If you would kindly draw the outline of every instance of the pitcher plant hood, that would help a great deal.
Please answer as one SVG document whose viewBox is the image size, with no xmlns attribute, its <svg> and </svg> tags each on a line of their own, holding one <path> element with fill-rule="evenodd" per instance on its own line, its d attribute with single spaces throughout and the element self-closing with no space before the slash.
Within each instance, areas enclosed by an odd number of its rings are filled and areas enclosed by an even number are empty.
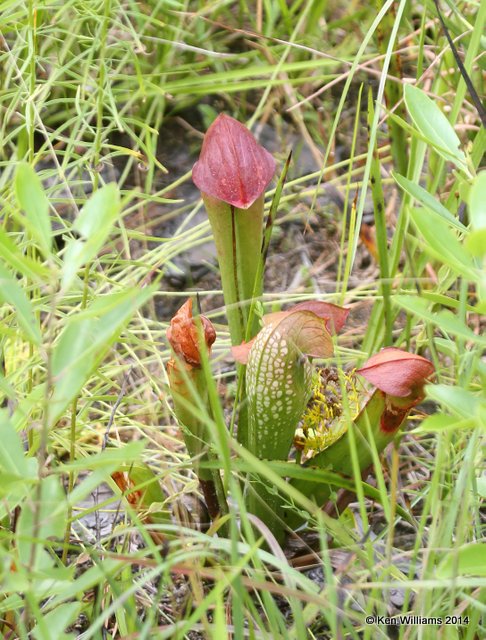
<svg viewBox="0 0 486 640">
<path fill-rule="evenodd" d="M 383 392 L 392 396 L 404 398 L 415 393 L 420 393 L 426 381 L 434 372 L 434 365 L 424 357 L 404 351 L 394 347 L 387 347 L 371 357 L 357 372 Z"/>
<path fill-rule="evenodd" d="M 200 191 L 240 209 L 247 209 L 261 196 L 275 173 L 275 161 L 269 152 L 258 144 L 251 132 L 241 123 L 229 116 L 221 113 L 209 128 L 205 135 L 199 159 L 194 165 L 192 173 L 193 181 Z"/>
</svg>

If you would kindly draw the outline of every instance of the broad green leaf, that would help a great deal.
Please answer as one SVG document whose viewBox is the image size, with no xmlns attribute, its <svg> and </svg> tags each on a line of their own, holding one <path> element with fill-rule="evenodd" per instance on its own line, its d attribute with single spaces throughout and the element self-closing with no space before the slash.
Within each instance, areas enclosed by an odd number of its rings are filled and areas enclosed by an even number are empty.
<svg viewBox="0 0 486 640">
<path fill-rule="evenodd" d="M 411 85 L 407 84 L 404 89 L 404 97 L 407 108 L 412 119 L 416 127 L 427 139 L 434 148 L 437 153 L 447 160 L 453 162 L 460 170 L 467 171 L 466 158 L 462 150 L 459 149 L 460 141 L 452 126 L 449 122 L 447 118 L 434 101 L 432 100 L 420 89 Z"/>
<path fill-rule="evenodd" d="M 72 639 L 74 635 L 64 633 L 64 630 L 74 622 L 79 614 L 83 605 L 81 602 L 66 602 L 60 604 L 43 616 L 42 624 L 38 623 L 31 631 L 33 637 L 37 640 L 63 640 Z"/>
<path fill-rule="evenodd" d="M 111 467 L 116 468 L 127 463 L 127 460 L 132 461 L 136 461 L 143 452 L 146 445 L 144 441 L 140 440 L 125 444 L 121 447 L 106 447 L 103 451 L 72 461 L 62 464 L 60 468 L 63 473 L 72 471 L 93 470 L 91 471 L 108 469 Z M 108 475 L 112 472 L 109 470 Z"/>
<path fill-rule="evenodd" d="M 484 161 L 484 159 L 486 152 L 486 127 L 480 127 L 474 139 L 472 146 L 471 153 L 471 157 L 472 163 L 475 169 L 479 168 L 480 163 Z M 486 37 L 484 42 L 483 49 L 486 45 Z"/>
<path fill-rule="evenodd" d="M 456 341 L 449 339 L 437 337 L 434 337 L 434 343 L 438 351 L 452 358 L 456 358 L 458 354 L 458 346 Z"/>
<path fill-rule="evenodd" d="M 393 297 L 393 303 L 422 319 L 426 320 L 433 323 L 437 323 L 437 313 L 431 311 L 430 308 L 431 305 L 425 300 L 419 297 L 410 295 L 399 294 Z"/>
<path fill-rule="evenodd" d="M 448 550 L 436 570 L 435 576 L 438 578 L 452 578 L 456 576 L 472 575 L 477 576 L 486 576 L 486 543 L 482 542 L 478 542 L 462 546 L 457 549 L 452 549 Z"/>
<path fill-rule="evenodd" d="M 135 487 L 140 487 L 144 493 L 142 505 L 148 509 L 150 505 L 154 503 L 161 504 L 166 502 L 166 497 L 160 485 L 158 477 L 150 467 L 140 463 L 136 465 L 131 464 L 124 469 L 128 474 Z"/>
<path fill-rule="evenodd" d="M 9 521 L 13 510 L 22 503 L 25 498 L 31 496 L 35 486 L 36 479 L 28 479 L 0 471 L 0 522 L 5 522 L 6 517 Z M 30 457 L 29 461 L 35 460 Z M 31 469 L 34 470 L 34 464 Z"/>
<path fill-rule="evenodd" d="M 457 416 L 467 419 L 477 417 L 481 410 L 481 397 L 463 388 L 458 386 L 439 384 L 427 385 L 426 389 L 428 397 L 439 403 Z"/>
<path fill-rule="evenodd" d="M 113 224 L 120 210 L 119 192 L 116 184 L 112 182 L 104 186 L 92 195 L 83 207 L 73 224 L 73 228 L 77 231 L 87 240 L 98 234 L 106 236 L 110 231 Z"/>
<path fill-rule="evenodd" d="M 295 485 L 301 480 L 303 484 L 299 487 L 306 496 L 312 496 L 313 487 L 328 485 L 336 489 L 346 489 L 350 491 L 355 491 L 356 487 L 356 483 L 351 476 L 347 477 L 341 473 L 338 473 L 312 465 L 306 466 L 284 461 L 265 461 L 265 466 L 275 472 L 282 477 L 287 477 L 295 480 Z M 361 481 L 364 494 L 379 503 L 383 501 L 379 490 L 365 482 Z M 239 460 L 235 462 L 235 468 L 244 471 L 249 471 L 249 466 L 243 461 Z M 400 507 L 400 514 L 404 519 L 409 520 L 410 516 Z"/>
<path fill-rule="evenodd" d="M 480 497 L 486 499 L 486 475 L 481 476 L 476 478 L 476 482 L 477 492 Z"/>
<path fill-rule="evenodd" d="M 418 231 L 424 238 L 426 248 L 433 257 L 466 277 L 475 281 L 478 277 L 478 273 L 470 256 L 459 241 L 456 236 L 448 226 L 446 221 L 438 216 L 431 217 L 422 209 L 417 209 L 411 208 L 410 215 Z"/>
<path fill-rule="evenodd" d="M 53 357 L 53 369 L 54 391 L 49 408 L 51 423 L 55 422 L 70 402 L 78 393 L 88 378 L 95 365 L 97 354 L 90 346 L 96 341 L 97 322 L 93 321 L 77 322 L 71 321 L 64 329 L 56 346 Z"/>
<path fill-rule="evenodd" d="M 25 455 L 20 435 L 13 427 L 9 418 L 6 410 L 0 410 L 0 436 L 1 440 L 0 455 L 0 471 L 12 476 L 24 479 L 32 479 L 36 477 L 36 461 L 33 459 L 28 459 Z"/>
<path fill-rule="evenodd" d="M 474 230 L 482 230 L 486 229 L 486 171 L 483 171 L 476 176 L 471 186 L 469 194 L 469 209 L 471 225 Z"/>
<path fill-rule="evenodd" d="M 118 336 L 123 327 L 129 320 L 135 311 L 153 295 L 154 287 L 148 287 L 141 290 L 137 288 L 98 299 L 82 314 L 75 315 L 69 319 L 55 346 L 52 361 L 52 372 L 54 380 L 54 391 L 49 404 L 49 421 L 51 425 L 57 421 L 73 398 L 79 393 L 92 371 Z"/>
<path fill-rule="evenodd" d="M 466 249 L 470 252 L 470 254 L 476 257 L 480 257 L 486 254 L 486 226 L 483 227 L 469 233 L 465 240 L 465 245 Z"/>
<path fill-rule="evenodd" d="M 118 189 L 114 183 L 109 183 L 94 193 L 85 205 L 74 223 L 73 227 L 82 237 L 69 243 L 64 254 L 62 274 L 62 286 L 64 290 L 69 289 L 79 269 L 84 265 L 94 259 L 107 240 L 116 219 L 120 212 L 120 202 Z"/>
<path fill-rule="evenodd" d="M 78 271 L 90 258 L 91 253 L 87 247 L 86 249 L 86 241 L 79 239 L 75 240 L 69 239 L 66 242 L 66 247 L 63 258 L 62 277 L 62 286 L 64 290 L 68 290 L 72 283 Z M 96 252 L 92 254 L 96 256 Z"/>
<path fill-rule="evenodd" d="M 120 463 L 115 463 L 111 462 L 106 464 L 106 467 L 98 469 L 88 474 L 84 480 L 78 484 L 68 496 L 68 501 L 71 507 L 75 507 L 83 500 L 90 495 L 103 483 L 109 480 L 110 476 L 117 468 Z M 81 461 L 83 461 L 88 458 L 82 458 Z M 81 470 L 79 466 L 75 469 Z"/>
<path fill-rule="evenodd" d="M 33 412 L 39 409 L 45 403 L 45 383 L 40 383 L 33 387 L 31 392 L 18 398 L 17 406 L 11 417 L 12 423 L 16 431 L 27 428 Z M 34 433 L 34 442 L 37 436 L 39 434 Z"/>
<path fill-rule="evenodd" d="M 76 472 L 89 470 L 90 472 L 84 480 L 78 484 L 68 496 L 68 502 L 73 507 L 91 493 L 97 487 L 103 482 L 107 481 L 112 473 L 128 462 L 126 461 L 136 462 L 140 457 L 145 448 L 145 442 L 142 440 L 129 443 L 121 447 L 108 447 L 99 453 L 85 457 L 79 459 L 61 466 L 61 471 L 65 473 L 72 471 Z"/>
<path fill-rule="evenodd" d="M 468 230 L 459 220 L 455 218 L 451 212 L 447 209 L 435 198 L 422 187 L 403 176 L 392 171 L 392 176 L 401 188 L 419 202 L 425 206 L 425 210 L 423 215 L 427 215 L 427 213 L 432 212 L 442 217 L 459 230 L 464 232 Z"/>
<path fill-rule="evenodd" d="M 421 297 L 434 303 L 437 304 L 454 309 L 461 309 L 461 303 L 457 300 L 446 295 L 430 290 L 426 290 L 424 289 L 421 293 Z M 475 313 L 476 311 L 475 307 L 471 304 L 466 304 L 465 306 L 466 310 Z M 454 278 L 450 282 L 455 282 Z"/>
<path fill-rule="evenodd" d="M 16 400 L 17 395 L 13 386 L 7 382 L 4 375 L 0 371 L 0 390 L 4 395 L 4 396 L 10 400 Z M 5 351 L 4 356 L 5 358 Z"/>
<path fill-rule="evenodd" d="M 54 585 L 52 589 L 49 589 L 49 594 L 52 599 L 49 604 L 53 609 L 66 600 L 72 598 L 77 598 L 79 595 L 87 592 L 98 585 L 104 580 L 108 580 L 117 573 L 122 567 L 127 565 L 125 561 L 109 557 L 102 560 L 97 560 L 97 563 L 86 571 L 78 576 L 65 585 Z"/>
<path fill-rule="evenodd" d="M 21 509 L 18 525 L 18 549 L 21 562 L 26 566 L 31 562 L 32 545 L 36 545 L 36 557 L 35 568 L 44 571 L 53 566 L 53 560 L 35 540 L 62 539 L 64 534 L 67 514 L 67 505 L 65 493 L 57 476 L 51 475 L 41 479 L 40 501 L 37 505 L 34 500 L 25 501 Z"/>
<path fill-rule="evenodd" d="M 17 593 L 13 593 L 8 596 L 7 591 L 6 589 L 4 598 L 0 602 L 0 614 L 4 614 L 8 611 L 18 611 L 24 609 L 24 605 L 25 601 L 23 597 Z M 2 557 L 2 561 L 6 563 L 10 558 L 6 557 Z M 5 567 L 9 565 L 4 564 Z"/>
<path fill-rule="evenodd" d="M 166 497 L 160 485 L 158 477 L 152 469 L 146 465 L 140 463 L 125 465 L 116 470 L 126 475 L 126 479 L 113 476 L 114 481 L 125 497 L 130 496 L 130 493 L 137 491 L 137 499 L 135 503 L 130 501 L 132 508 L 136 506 L 137 510 L 149 512 L 151 521 L 158 524 L 171 522 L 170 515 L 166 508 Z M 129 486 L 125 486 L 127 478 L 129 482 Z"/>
<path fill-rule="evenodd" d="M 26 215 L 25 225 L 28 229 L 32 236 L 38 243 L 45 256 L 50 255 L 52 244 L 52 230 L 49 212 L 49 202 L 43 188 L 40 180 L 33 167 L 26 163 L 20 163 L 17 169 L 15 180 L 15 189 L 17 200 L 21 209 L 23 209 Z"/>
<path fill-rule="evenodd" d="M 227 617 L 226 613 L 227 609 L 226 600 L 223 593 L 217 591 L 216 601 L 214 605 L 213 626 L 213 632 L 215 638 L 219 638 L 222 640 L 229 638 L 227 623 Z"/>
<path fill-rule="evenodd" d="M 456 336 L 461 337 L 481 345 L 486 346 L 486 336 L 480 334 L 478 335 L 469 328 L 462 319 L 453 314 L 450 310 L 445 309 L 438 312 L 437 313 L 436 323 L 437 327 Z"/>
<path fill-rule="evenodd" d="M 38 345 L 42 342 L 41 334 L 39 326 L 31 304 L 24 291 L 18 283 L 16 279 L 0 264 L 0 300 L 13 306 L 16 311 L 16 315 L 19 325 L 23 330 L 26 338 L 31 342 Z"/>
<path fill-rule="evenodd" d="M 428 417 L 420 423 L 420 426 L 414 430 L 414 433 L 421 433 L 451 430 L 455 430 L 469 428 L 473 428 L 475 425 L 475 421 L 471 418 L 459 418 L 454 416 L 438 413 Z"/>
<path fill-rule="evenodd" d="M 431 311 L 429 303 L 425 300 L 416 296 L 404 295 L 399 295 L 393 297 L 392 302 L 402 308 L 410 312 L 416 316 L 432 323 L 441 329 L 456 336 L 465 338 L 481 345 L 486 345 L 486 338 L 480 335 L 476 335 L 464 322 L 448 310 L 442 310 L 438 312 Z"/>
<path fill-rule="evenodd" d="M 486 300 L 483 300 L 476 305 L 476 312 L 481 315 L 482 315 L 486 314 Z"/>
<path fill-rule="evenodd" d="M 0 257 L 10 266 L 23 275 L 36 282 L 46 281 L 50 274 L 48 270 L 39 263 L 22 254 L 18 247 L 9 236 L 4 229 L 0 228 Z"/>
</svg>

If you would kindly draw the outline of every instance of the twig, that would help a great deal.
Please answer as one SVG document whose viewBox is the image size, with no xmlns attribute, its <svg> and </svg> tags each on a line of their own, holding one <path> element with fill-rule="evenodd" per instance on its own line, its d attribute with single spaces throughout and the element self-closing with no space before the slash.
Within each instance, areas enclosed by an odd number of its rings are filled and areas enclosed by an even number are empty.
<svg viewBox="0 0 486 640">
<path fill-rule="evenodd" d="M 108 444 L 109 434 L 115 418 L 116 412 L 122 401 L 125 395 L 128 380 L 133 370 L 133 364 L 125 375 L 117 398 L 113 406 L 103 438 L 101 449 L 103 452 Z M 101 528 L 98 508 L 95 508 L 94 514 L 95 518 L 95 523 L 96 541 L 99 546 L 101 537 Z M 99 485 L 96 489 L 94 496 L 94 506 L 97 507 L 99 503 L 99 492 L 100 488 Z"/>
<path fill-rule="evenodd" d="M 102 447 L 102 451 L 106 448 L 108 441 L 110 431 L 113 424 L 116 412 L 123 399 L 125 395 L 127 383 L 130 376 L 133 370 L 133 364 L 129 370 L 124 377 L 119 393 L 111 411 L 106 430 L 103 438 Z"/>
<path fill-rule="evenodd" d="M 486 127 L 486 110 L 481 101 L 476 91 L 460 57 L 448 30 L 440 10 L 438 0 L 434 0 L 434 2 L 442 29 L 451 49 L 457 65 L 466 85 L 481 120 L 483 127 Z"/>
</svg>

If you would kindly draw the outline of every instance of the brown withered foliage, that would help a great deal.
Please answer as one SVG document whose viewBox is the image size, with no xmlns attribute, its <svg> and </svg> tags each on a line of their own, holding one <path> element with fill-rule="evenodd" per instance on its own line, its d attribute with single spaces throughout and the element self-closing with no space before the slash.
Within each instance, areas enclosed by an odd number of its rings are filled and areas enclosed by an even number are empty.
<svg viewBox="0 0 486 640">
<path fill-rule="evenodd" d="M 188 299 L 171 320 L 170 326 L 167 331 L 167 337 L 174 352 L 178 356 L 186 363 L 193 366 L 200 366 L 201 360 L 199 347 L 197 326 L 192 313 L 192 299 Z M 212 324 L 205 316 L 201 315 L 199 318 L 202 324 L 206 345 L 209 351 L 216 338 L 216 333 Z"/>
</svg>

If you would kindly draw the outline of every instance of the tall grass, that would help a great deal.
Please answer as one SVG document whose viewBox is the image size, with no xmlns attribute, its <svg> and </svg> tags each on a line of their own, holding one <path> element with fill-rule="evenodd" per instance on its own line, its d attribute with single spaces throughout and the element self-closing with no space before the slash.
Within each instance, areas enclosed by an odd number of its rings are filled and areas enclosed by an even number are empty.
<svg viewBox="0 0 486 640">
<path fill-rule="evenodd" d="M 479 638 L 486 635 L 484 616 L 485 575 L 484 518 L 480 509 L 485 490 L 481 441 L 484 435 L 484 255 L 473 251 L 467 232 L 471 186 L 485 151 L 486 139 L 431 2 L 338 5 L 321 0 L 213 2 L 83 0 L 14 2 L 3 0 L 0 27 L 0 200 L 3 213 L 0 234 L 2 395 L 0 466 L 1 517 L 0 530 L 1 576 L 0 627 L 4 638 L 182 638 L 186 637 L 327 638 Z M 205 362 L 211 411 L 200 405 L 231 496 L 227 537 L 194 527 L 187 507 L 197 505 L 197 485 L 168 400 L 165 366 L 170 354 L 165 336 L 169 311 L 185 293 L 171 290 L 164 276 L 176 258 L 211 239 L 208 222 L 185 223 L 199 212 L 200 203 L 180 203 L 178 188 L 190 179 L 190 162 L 166 176 L 167 132 L 182 122 L 187 129 L 187 147 L 195 152 L 206 124 L 220 108 L 258 129 L 267 122 L 275 140 L 289 128 L 306 144 L 316 169 L 304 175 L 292 168 L 282 194 L 273 237 L 297 222 L 336 253 L 336 283 L 325 274 L 314 276 L 294 291 L 266 291 L 261 303 L 268 308 L 315 295 L 315 282 L 327 300 L 349 304 L 356 318 L 364 307 L 370 315 L 356 322 L 338 344 L 336 362 L 351 369 L 387 343 L 425 353 L 436 364 L 437 378 L 428 390 L 428 403 L 414 413 L 406 434 L 375 465 L 378 501 L 361 496 L 337 521 L 283 482 L 279 468 L 264 465 L 235 443 L 227 430 L 235 389 L 224 316 L 213 289 L 199 292 L 202 305 L 219 330 L 212 363 Z M 308 512 L 312 526 L 296 557 L 289 560 L 267 531 L 256 528 L 241 496 L 241 481 L 250 469 L 266 477 L 288 496 L 288 507 Z M 486 3 L 443 3 L 442 11 L 470 78 L 481 95 L 481 49 Z M 174 520 L 148 526 L 146 513 L 130 506 L 110 477 L 114 470 L 147 463 L 146 485 L 160 483 L 164 492 L 153 512 L 174 511 Z M 409 85 L 420 86 L 456 130 L 465 160 L 433 136 L 449 133 L 442 122 L 421 122 L 422 96 L 402 90 Z M 377 265 L 358 238 L 370 191 L 376 202 L 384 196 L 385 212 L 376 225 Z M 444 624 L 390 626 L 366 623 L 366 617 L 400 612 L 443 619 Z M 321 201 L 332 185 L 343 195 L 341 210 Z M 155 217 L 176 216 L 175 232 L 155 228 Z M 374 102 L 367 134 L 367 84 Z M 90 207 L 88 231 L 75 222 Z M 371 189 L 370 177 L 381 175 L 381 193 Z M 35 168 L 42 185 L 30 174 L 23 163 Z M 276 154 L 283 163 L 289 149 L 281 147 Z M 330 224 L 338 233 L 337 239 L 325 235 Z"/>
</svg>

